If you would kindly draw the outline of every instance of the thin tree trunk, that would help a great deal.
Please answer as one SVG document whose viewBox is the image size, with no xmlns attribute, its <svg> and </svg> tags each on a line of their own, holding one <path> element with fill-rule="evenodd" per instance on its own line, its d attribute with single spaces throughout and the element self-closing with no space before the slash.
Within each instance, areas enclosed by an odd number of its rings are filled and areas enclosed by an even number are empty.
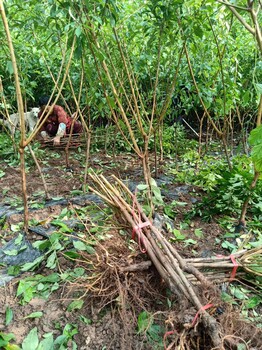
<svg viewBox="0 0 262 350">
<path fill-rule="evenodd" d="M 43 174 L 41 170 L 41 168 L 37 159 L 34 152 L 31 147 L 32 146 L 28 145 L 29 150 L 34 161 L 38 169 L 40 176 L 42 180 L 45 192 L 46 198 L 46 199 L 50 199 L 51 198 L 48 192 L 48 190 L 45 179 L 44 178 Z"/>
<path fill-rule="evenodd" d="M 17 66 L 16 59 L 11 36 L 5 11 L 4 6 L 2 0 L 0 0 L 0 12 L 6 35 L 9 49 L 13 68 L 14 72 L 14 76 L 16 92 L 18 109 L 20 120 L 20 128 L 21 132 L 19 149 L 20 157 L 20 165 L 22 185 L 22 195 L 24 207 L 24 228 L 25 232 L 28 232 L 28 216 L 29 218 L 27 195 L 26 181 L 25 164 L 25 130 L 24 111 L 22 95 L 21 91 L 18 71 Z"/>
<path fill-rule="evenodd" d="M 84 192 L 86 192 L 86 188 L 88 173 L 89 164 L 90 154 L 91 135 L 91 134 L 90 130 L 87 134 L 86 152 L 86 161 L 85 165 L 84 182 Z"/>
<path fill-rule="evenodd" d="M 240 224 L 243 228 L 244 227 L 246 226 L 246 222 L 245 219 L 249 202 L 251 196 L 249 195 L 246 199 L 243 204 L 241 213 L 239 221 L 239 226 Z M 256 184 L 259 178 L 260 174 L 259 172 L 255 171 L 254 177 L 252 182 L 250 186 L 250 187 L 251 192 L 256 186 Z"/>
<path fill-rule="evenodd" d="M 156 139 L 156 130 L 154 133 L 154 162 L 155 174 L 155 178 L 159 177 L 158 176 L 157 158 L 157 154 Z"/>
</svg>

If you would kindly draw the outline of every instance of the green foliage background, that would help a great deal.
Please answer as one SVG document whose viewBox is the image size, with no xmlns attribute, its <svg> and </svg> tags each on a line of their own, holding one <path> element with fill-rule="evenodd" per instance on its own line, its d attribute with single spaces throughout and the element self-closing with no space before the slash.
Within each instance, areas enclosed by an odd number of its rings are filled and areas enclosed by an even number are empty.
<svg viewBox="0 0 262 350">
<path fill-rule="evenodd" d="M 91 22 L 101 47 L 95 51 L 97 61 L 110 63 L 112 71 L 117 67 L 118 74 L 122 74 L 124 87 L 130 92 L 117 45 L 112 29 L 116 28 L 124 45 L 130 66 L 137 80 L 137 84 L 147 108 L 146 112 L 150 114 L 152 106 L 152 87 L 155 83 L 159 40 L 161 45 L 159 72 L 159 80 L 157 90 L 157 116 L 160 111 L 169 86 L 174 75 L 178 55 L 185 40 L 188 47 L 195 76 L 203 100 L 216 121 L 238 107 L 249 121 L 256 109 L 259 92 L 256 85 L 261 82 L 262 70 L 262 62 L 255 44 L 250 35 L 225 7 L 215 1 L 161 1 L 157 0 L 137 1 L 116 1 L 112 0 L 86 1 L 82 0 L 66 1 L 46 0 L 41 2 L 10 0 L 4 2 L 19 68 L 22 91 L 27 106 L 35 106 L 40 95 L 50 94 L 54 86 L 50 71 L 56 79 L 60 71 L 63 53 L 70 50 L 74 35 L 76 39 L 76 47 L 72 64 L 70 68 L 70 75 L 76 94 L 79 90 L 82 67 L 84 72 L 84 85 L 81 97 L 81 108 L 90 107 L 92 120 L 108 117 L 109 112 L 99 79 L 95 60 L 90 50 L 95 50 L 88 28 Z M 175 89 L 174 96 L 179 94 L 184 111 L 189 114 L 201 108 L 187 65 L 186 58 L 183 56 Z M 13 112 L 17 109 L 11 64 L 2 24 L 0 23 L 1 44 L 0 61 L 0 74 L 3 83 L 4 94 Z M 68 82 L 63 89 L 63 94 L 67 102 L 75 108 Z M 168 112 L 179 113 L 171 106 Z"/>
</svg>

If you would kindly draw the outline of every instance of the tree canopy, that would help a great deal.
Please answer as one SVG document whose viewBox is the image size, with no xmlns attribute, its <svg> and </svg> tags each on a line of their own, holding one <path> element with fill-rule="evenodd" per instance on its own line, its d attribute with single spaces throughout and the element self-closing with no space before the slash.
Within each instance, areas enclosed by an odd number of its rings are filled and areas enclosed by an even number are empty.
<svg viewBox="0 0 262 350">
<path fill-rule="evenodd" d="M 252 112 L 256 108 L 258 96 L 262 90 L 260 85 L 262 68 L 261 56 L 256 44 L 251 35 L 224 5 L 217 1 L 110 1 L 106 0 L 96 1 L 22 1 L 9 0 L 4 2 L 19 68 L 21 86 L 24 99 L 29 106 L 35 105 L 39 96 L 43 94 L 50 94 L 61 70 L 59 85 L 70 49 L 75 38 L 74 56 L 70 66 L 70 78 L 77 96 L 82 74 L 84 75 L 81 97 L 81 107 L 88 105 L 92 108 L 93 117 L 108 115 L 108 108 L 104 94 L 104 83 L 114 108 L 114 97 L 103 69 L 99 74 L 99 68 L 105 61 L 120 95 L 124 87 L 129 96 L 122 96 L 122 101 L 127 107 L 127 101 L 131 94 L 130 87 L 119 47 L 120 43 L 130 71 L 145 104 L 147 114 L 151 112 L 154 87 L 156 83 L 156 115 L 159 115 L 169 89 L 177 67 L 179 54 L 182 48 L 186 44 L 194 76 L 204 103 L 215 118 L 223 117 L 237 107 L 244 111 Z M 183 54 L 172 96 L 179 95 L 187 113 L 200 107 L 200 102 L 188 68 L 188 64 L 185 54 Z M 0 25 L 1 36 L 0 71 L 5 95 L 11 106 L 16 110 L 16 100 L 12 74 L 12 67 L 2 25 Z M 72 93 L 67 79 L 62 92 L 65 99 L 73 104 Z M 248 12 L 242 10 L 244 18 L 249 21 Z M 246 6 L 243 0 L 241 6 Z"/>
</svg>

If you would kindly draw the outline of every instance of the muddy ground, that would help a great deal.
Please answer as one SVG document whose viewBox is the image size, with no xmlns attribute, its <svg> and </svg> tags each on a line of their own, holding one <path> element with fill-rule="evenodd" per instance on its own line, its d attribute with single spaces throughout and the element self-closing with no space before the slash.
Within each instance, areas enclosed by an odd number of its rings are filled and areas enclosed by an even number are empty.
<svg viewBox="0 0 262 350">
<path fill-rule="evenodd" d="M 96 247 L 97 255 L 89 261 L 90 257 L 84 256 L 78 261 L 73 262 L 65 258 L 62 251 L 58 256 L 57 266 L 51 270 L 42 264 L 34 271 L 24 273 L 14 278 L 1 289 L 0 302 L 0 332 L 13 333 L 15 337 L 15 343 L 21 345 L 29 331 L 37 327 L 39 339 L 52 332 L 55 339 L 63 332 L 65 326 L 70 324 L 70 330 L 77 329 L 76 334 L 68 340 L 65 349 L 75 349 L 72 339 L 80 350 L 125 349 L 135 350 L 142 349 L 146 350 L 163 348 L 163 334 L 171 329 L 181 312 L 181 306 L 174 295 L 172 295 L 152 265 L 141 271 L 119 273 L 116 267 L 148 262 L 147 255 L 141 253 L 136 243 L 131 241 L 125 228 L 112 224 L 112 215 L 109 220 L 105 218 L 103 236 Z M 74 198 L 83 195 L 84 163 L 77 150 L 70 152 L 70 169 L 65 166 L 65 155 L 63 151 L 46 150 L 46 158 L 39 161 L 46 181 L 50 197 L 56 199 L 39 208 L 36 203 L 46 203 L 43 184 L 36 167 L 32 164 L 27 171 L 27 191 L 30 209 L 31 226 L 42 225 L 45 229 L 66 208 L 71 210 L 85 208 L 87 219 L 89 215 L 88 209 L 90 199 L 83 199 L 80 204 L 74 203 Z M 76 268 L 83 268 L 90 274 L 88 266 L 91 262 L 99 268 L 98 280 L 101 276 L 101 284 L 97 283 L 94 288 L 90 287 L 93 280 L 86 278 L 77 278 L 71 281 L 60 282 L 57 288 L 45 298 L 36 294 L 29 302 L 23 302 L 17 295 L 17 289 L 20 281 L 26 277 L 40 275 L 47 276 L 55 272 L 62 274 Z M 2 225 L 1 234 L 2 246 L 20 232 L 16 227 L 24 220 L 21 211 L 21 191 L 20 168 L 8 165 L 1 159 L 1 168 L 6 173 L 0 180 L 0 206 L 5 207 L 11 205 L 15 210 Z M 202 234 L 193 246 L 177 241 L 175 246 L 183 257 L 206 257 L 215 253 L 223 253 L 217 242 L 224 230 L 214 220 L 208 223 L 196 218 L 183 231 L 188 237 L 196 240 L 195 229 L 201 229 Z M 141 165 L 137 159 L 128 155 L 121 155 L 114 157 L 97 153 L 91 155 L 90 168 L 103 171 L 104 175 L 109 178 L 113 174 L 133 186 L 143 180 Z M 166 173 L 170 159 L 160 166 L 160 184 L 167 204 L 175 199 L 186 204 L 179 208 L 171 224 L 178 230 L 185 214 L 191 207 L 193 202 L 200 200 L 202 194 L 199 189 L 176 183 L 176 179 Z M 153 316 L 155 331 L 146 336 L 144 332 L 138 332 L 138 317 L 144 311 Z M 74 300 L 84 300 L 80 309 L 76 308 L 70 311 L 69 305 Z M 29 241 L 33 242 L 44 238 L 29 230 Z M 13 312 L 12 320 L 6 327 L 6 310 L 8 306 Z M 201 349 L 211 349 L 207 338 L 203 343 L 195 347 Z M 34 312 L 42 312 L 41 317 L 25 318 Z M 97 210 L 104 211 L 105 205 L 95 204 Z M 190 306 L 184 305 L 188 310 L 189 317 L 193 318 L 194 311 L 190 313 Z M 83 223 L 89 231 L 90 219 Z M 166 345 L 172 340 L 165 339 Z"/>
</svg>

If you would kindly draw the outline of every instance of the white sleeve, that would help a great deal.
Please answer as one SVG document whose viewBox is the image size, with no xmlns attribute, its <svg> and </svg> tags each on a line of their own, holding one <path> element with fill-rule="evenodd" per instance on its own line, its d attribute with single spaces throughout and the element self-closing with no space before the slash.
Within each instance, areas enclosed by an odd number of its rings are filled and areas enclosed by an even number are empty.
<svg viewBox="0 0 262 350">
<path fill-rule="evenodd" d="M 48 135 L 46 131 L 41 131 L 40 135 L 41 135 L 42 138 L 46 138 Z"/>
<path fill-rule="evenodd" d="M 66 125 L 64 123 L 60 123 L 58 128 L 56 136 L 60 136 L 60 137 L 64 136 L 64 135 L 66 131 Z"/>
</svg>

